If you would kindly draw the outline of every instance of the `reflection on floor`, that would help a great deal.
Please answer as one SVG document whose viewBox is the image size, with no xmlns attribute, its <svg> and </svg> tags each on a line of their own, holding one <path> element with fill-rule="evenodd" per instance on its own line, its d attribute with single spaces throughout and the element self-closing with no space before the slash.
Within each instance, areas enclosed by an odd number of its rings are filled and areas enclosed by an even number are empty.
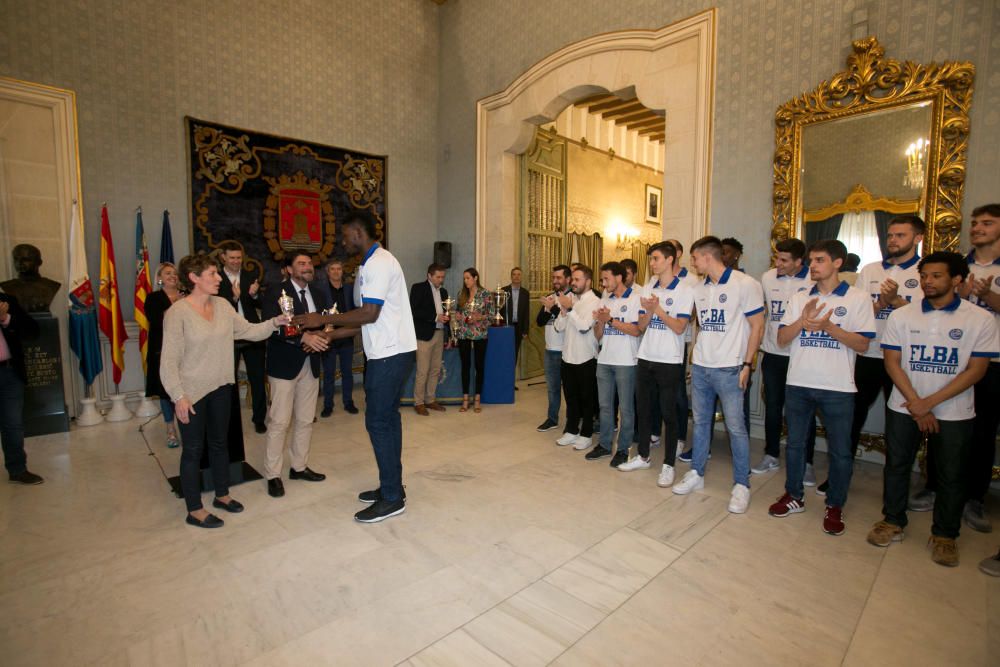
<svg viewBox="0 0 1000 667">
<path fill-rule="evenodd" d="M 329 475 L 324 483 L 285 481 L 287 496 L 271 500 L 262 481 L 232 489 L 248 509 L 215 532 L 185 526 L 182 502 L 170 495 L 156 460 L 175 475 L 179 452 L 165 449 L 160 421 L 146 428 L 157 460 L 150 456 L 133 420 L 29 440 L 29 464 L 47 479 L 43 487 L 0 486 L 0 645 L 5 665 L 125 664 L 390 665 L 682 665 L 993 664 L 1000 653 L 1000 581 L 978 573 L 976 562 L 997 549 L 997 537 L 965 531 L 960 541 L 962 565 L 950 570 L 931 563 L 925 545 L 931 516 L 913 514 L 907 540 L 884 551 L 865 544 L 865 532 L 879 516 L 881 467 L 859 464 L 846 511 L 847 533 L 837 539 L 821 532 L 822 500 L 809 493 L 805 513 L 779 520 L 766 516 L 767 505 L 783 491 L 783 471 L 754 478 L 750 513 L 737 517 L 726 512 L 731 481 L 724 437 L 718 437 L 704 492 L 681 498 L 655 485 L 658 468 L 625 474 L 554 443 L 559 431 L 540 434 L 533 429 L 544 418 L 544 387 L 524 385 L 515 406 L 485 406 L 483 413 L 404 414 L 407 514 L 377 525 L 355 524 L 356 494 L 377 481 L 362 417 L 340 411 L 317 423 L 310 466 Z M 260 470 L 265 439 L 247 429 L 248 459 Z"/>
</svg>

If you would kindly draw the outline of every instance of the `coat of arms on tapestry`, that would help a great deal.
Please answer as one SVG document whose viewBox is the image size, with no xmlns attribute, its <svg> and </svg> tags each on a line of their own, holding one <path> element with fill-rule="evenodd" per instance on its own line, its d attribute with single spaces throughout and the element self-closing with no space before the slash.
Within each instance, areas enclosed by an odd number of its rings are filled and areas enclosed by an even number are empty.
<svg viewBox="0 0 1000 667">
<path fill-rule="evenodd" d="M 317 266 L 336 258 L 344 261 L 346 271 L 352 274 L 360 258 L 347 256 L 341 243 L 340 221 L 353 210 L 367 210 L 375 218 L 381 243 L 387 245 L 386 157 L 240 129 L 187 117 L 191 198 L 191 246 L 195 251 L 212 252 L 224 241 L 233 240 L 243 245 L 245 270 L 257 273 L 264 283 L 280 279 L 282 262 L 289 251 L 309 252 Z"/>
</svg>

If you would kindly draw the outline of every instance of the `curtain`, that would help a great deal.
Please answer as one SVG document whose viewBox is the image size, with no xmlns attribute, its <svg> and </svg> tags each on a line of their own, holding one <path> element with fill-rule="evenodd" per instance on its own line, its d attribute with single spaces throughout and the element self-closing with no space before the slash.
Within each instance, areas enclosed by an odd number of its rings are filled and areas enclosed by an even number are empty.
<svg viewBox="0 0 1000 667">
<path fill-rule="evenodd" d="M 805 224 L 805 237 L 804 241 L 807 247 L 820 240 L 838 238 L 843 218 L 843 214 L 837 214 L 825 220 L 809 222 Z"/>
<path fill-rule="evenodd" d="M 603 254 L 603 239 L 600 234 L 596 233 L 589 235 L 573 233 L 569 234 L 570 244 L 570 262 L 578 262 L 591 268 L 596 275 L 602 262 Z"/>
<path fill-rule="evenodd" d="M 880 241 L 876 226 L 876 217 L 874 211 L 862 211 L 858 213 L 848 213 L 844 215 L 840 230 L 837 239 L 844 243 L 849 252 L 857 254 L 861 259 L 860 265 L 864 266 L 869 263 L 882 260 L 883 255 L 880 246 Z"/>
<path fill-rule="evenodd" d="M 648 251 L 652 244 L 637 241 L 632 244 L 631 252 L 631 256 L 638 266 L 635 283 L 638 285 L 645 285 L 648 278 Z"/>
<path fill-rule="evenodd" d="M 882 257 L 887 256 L 887 230 L 889 222 L 897 215 L 885 211 L 875 210 L 874 212 L 877 234 Z"/>
</svg>

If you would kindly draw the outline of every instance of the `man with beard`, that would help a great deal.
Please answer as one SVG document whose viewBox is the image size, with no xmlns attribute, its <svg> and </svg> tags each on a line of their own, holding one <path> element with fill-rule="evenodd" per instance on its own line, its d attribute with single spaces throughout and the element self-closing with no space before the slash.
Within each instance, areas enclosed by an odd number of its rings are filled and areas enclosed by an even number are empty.
<svg viewBox="0 0 1000 667">
<path fill-rule="evenodd" d="M 594 411 L 596 403 L 596 374 L 598 343 L 592 331 L 595 320 L 595 312 L 602 304 L 592 289 L 592 270 L 584 265 L 578 265 L 572 270 L 571 291 L 557 298 L 560 311 L 555 324 L 556 331 L 564 333 L 562 358 L 560 371 L 566 405 L 567 419 L 563 435 L 556 441 L 559 446 L 573 445 L 576 450 L 586 450 L 592 445 Z"/>
<path fill-rule="evenodd" d="M 542 298 L 540 309 L 536 318 L 536 326 L 543 327 L 545 342 L 544 365 L 548 396 L 547 419 L 537 427 L 536 431 L 543 432 L 557 428 L 560 403 L 561 381 L 560 367 L 562 359 L 564 332 L 556 331 L 555 323 L 562 310 L 557 300 L 568 292 L 571 272 L 569 266 L 560 265 L 553 267 L 551 276 L 553 293 Z"/>
</svg>

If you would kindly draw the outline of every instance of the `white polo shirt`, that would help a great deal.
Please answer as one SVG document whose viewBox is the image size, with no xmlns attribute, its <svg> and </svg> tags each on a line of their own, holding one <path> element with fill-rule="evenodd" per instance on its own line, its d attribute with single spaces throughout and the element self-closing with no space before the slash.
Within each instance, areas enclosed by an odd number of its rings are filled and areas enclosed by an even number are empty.
<svg viewBox="0 0 1000 667">
<path fill-rule="evenodd" d="M 685 267 L 674 276 L 680 279 L 681 283 L 688 286 L 693 290 L 702 281 L 695 273 L 691 272 Z M 683 334 L 685 344 L 690 342 L 692 338 L 692 332 L 693 326 L 689 323 Z"/>
<path fill-rule="evenodd" d="M 766 309 L 766 326 L 761 348 L 765 353 L 789 357 L 789 348 L 778 345 L 777 340 L 777 333 L 791 297 L 794 293 L 801 291 L 807 291 L 814 285 L 809 276 L 809 268 L 804 265 L 799 272 L 793 275 L 777 275 L 777 269 L 773 268 L 763 274 L 761 281 Z"/>
<path fill-rule="evenodd" d="M 924 299 L 919 303 L 897 310 L 890 315 L 883 336 L 881 348 L 899 351 L 901 355 L 901 366 L 919 396 L 926 397 L 947 385 L 961 372 L 967 369 L 970 357 L 985 357 L 995 361 L 1000 355 L 1000 342 L 996 323 L 990 314 L 957 297 L 942 309 L 935 309 Z M 938 419 L 953 421 L 969 420 L 975 416 L 974 403 L 974 387 L 970 386 L 963 392 L 935 406 L 931 411 Z M 903 404 L 905 399 L 898 388 L 894 386 L 888 402 L 889 409 L 904 414 L 910 414 Z"/>
<path fill-rule="evenodd" d="M 376 321 L 362 326 L 363 344 L 366 356 L 370 359 L 379 359 L 417 350 L 417 346 L 406 281 L 401 266 L 391 253 L 375 243 L 368 251 L 359 267 L 355 284 L 355 303 L 380 305 L 381 310 Z"/>
<path fill-rule="evenodd" d="M 564 333 L 562 360 L 567 363 L 578 365 L 585 363 L 596 358 L 598 353 L 598 343 L 592 331 L 595 320 L 593 314 L 601 305 L 600 299 L 590 290 L 586 290 L 582 296 L 576 297 L 571 311 L 561 310 L 560 314 L 556 319 L 555 329 Z"/>
<path fill-rule="evenodd" d="M 613 327 L 610 321 L 604 325 L 603 334 L 600 343 L 599 364 L 622 366 L 635 366 L 637 362 L 637 356 L 640 340 L 638 336 L 629 335 Z M 638 320 L 641 309 L 641 304 L 638 292 L 630 287 L 619 297 L 611 293 L 605 295 L 601 300 L 601 307 L 608 308 L 612 319 L 623 323 L 638 324 Z"/>
<path fill-rule="evenodd" d="M 658 315 L 653 315 L 642 337 L 638 352 L 638 358 L 659 363 L 680 364 L 684 362 L 684 333 L 678 334 L 671 330 Z M 643 297 L 656 296 L 662 308 L 669 316 L 689 322 L 693 306 L 694 294 L 692 287 L 675 276 L 669 285 L 664 286 L 656 279 L 644 289 Z M 645 310 L 640 310 L 640 314 L 644 314 Z"/>
<path fill-rule="evenodd" d="M 551 316 L 544 327 L 545 350 L 549 351 L 562 351 L 564 343 L 565 332 L 557 330 L 555 326 L 558 316 L 554 317 Z M 555 291 L 554 295 L 558 298 L 561 293 Z M 557 304 L 557 308 L 562 312 L 562 308 Z"/>
<path fill-rule="evenodd" d="M 975 259 L 975 254 L 973 250 L 967 256 L 967 260 L 970 272 L 974 276 L 979 280 L 983 280 L 992 275 L 991 293 L 1000 293 L 1000 257 L 989 264 L 978 263 Z M 988 313 L 993 315 L 996 324 L 1000 329 L 1000 312 L 995 311 L 984 301 L 973 295 L 970 295 L 969 300 L 971 303 L 980 307 Z M 992 363 L 999 363 L 1000 359 L 994 358 Z"/>
<path fill-rule="evenodd" d="M 877 301 L 880 295 L 882 283 L 887 279 L 893 279 L 898 285 L 897 294 L 910 302 L 918 301 L 923 298 L 917 265 L 921 257 L 916 253 L 913 258 L 901 264 L 895 265 L 885 261 L 871 263 L 862 268 L 855 283 L 855 287 L 863 290 L 869 294 L 872 302 Z M 883 358 L 880 346 L 881 336 L 888 318 L 894 309 L 888 306 L 875 314 L 876 330 L 876 338 L 863 356 L 871 358 Z"/>
<path fill-rule="evenodd" d="M 744 363 L 750 334 L 750 326 L 747 318 L 764 311 L 761 287 L 756 280 L 741 272 L 727 268 L 716 285 L 708 276 L 694 289 L 694 304 L 700 327 L 692 360 L 694 364 L 711 368 L 726 368 L 740 366 Z"/>
<path fill-rule="evenodd" d="M 787 376 L 787 385 L 841 392 L 855 393 L 854 369 L 857 353 L 827 333 L 822 331 L 812 332 L 802 329 L 798 337 L 789 344 L 790 361 Z M 832 309 L 831 322 L 847 331 L 861 334 L 869 338 L 875 338 L 875 321 L 871 302 L 864 292 L 842 281 L 830 294 L 822 295 L 815 284 L 810 290 L 794 293 L 782 319 L 781 326 L 791 325 L 800 317 L 805 306 L 811 299 L 816 298 L 821 309 L 819 316 L 823 317 Z"/>
</svg>

